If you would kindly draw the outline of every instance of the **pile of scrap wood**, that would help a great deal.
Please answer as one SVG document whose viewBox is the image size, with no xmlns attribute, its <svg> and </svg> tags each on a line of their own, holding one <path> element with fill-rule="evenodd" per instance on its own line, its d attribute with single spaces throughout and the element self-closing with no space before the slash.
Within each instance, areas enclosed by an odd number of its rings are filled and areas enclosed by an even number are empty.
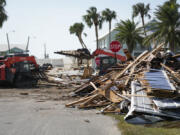
<svg viewBox="0 0 180 135">
<path fill-rule="evenodd" d="M 46 85 L 44 84 L 51 86 L 56 86 L 60 88 L 70 88 L 74 87 L 72 88 L 78 87 L 82 85 L 88 81 L 88 79 L 82 79 L 83 77 L 83 71 L 71 69 L 72 70 L 67 70 L 56 68 L 52 68 L 52 69 L 46 72 L 47 82 L 43 83 L 45 82 L 39 82 L 39 84 L 41 84 Z"/>
<path fill-rule="evenodd" d="M 139 55 L 135 60 L 125 64 L 124 65 L 120 64 L 120 69 L 112 70 L 103 76 L 97 76 L 90 80 L 86 83 L 73 91 L 73 96 L 78 96 L 82 97 L 79 100 L 66 104 L 66 107 L 90 108 L 98 107 L 102 107 L 101 112 L 104 113 L 111 113 L 113 112 L 122 114 L 126 114 L 125 119 L 127 122 L 134 123 L 151 123 L 163 120 L 174 119 L 180 119 L 180 113 L 178 113 L 180 110 L 180 76 L 178 67 L 167 63 L 174 62 L 175 64 L 179 64 L 178 59 L 170 59 L 175 56 L 166 55 L 162 50 L 164 43 L 158 45 L 155 49 L 150 52 L 146 51 Z"/>
</svg>

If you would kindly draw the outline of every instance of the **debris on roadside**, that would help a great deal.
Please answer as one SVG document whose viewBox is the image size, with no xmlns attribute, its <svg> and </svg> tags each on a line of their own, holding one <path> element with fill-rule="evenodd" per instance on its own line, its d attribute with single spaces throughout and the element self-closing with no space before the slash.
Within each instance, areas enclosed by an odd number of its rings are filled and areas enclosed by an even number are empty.
<svg viewBox="0 0 180 135">
<path fill-rule="evenodd" d="M 164 120 L 179 120 L 180 118 L 180 79 L 180 66 L 176 66 L 180 64 L 178 59 L 180 55 L 173 56 L 168 54 L 165 54 L 162 50 L 164 44 L 162 43 L 153 50 L 151 52 L 145 51 L 141 54 L 134 60 L 123 64 L 117 64 L 115 68 L 110 68 L 107 73 L 102 76 L 96 76 L 91 79 L 74 90 L 71 94 L 72 96 L 81 97 L 76 101 L 66 104 L 66 107 L 77 107 L 80 109 L 90 108 L 101 107 L 101 113 L 111 113 L 126 114 L 125 119 L 127 122 L 137 124 L 135 123 L 141 124 L 152 123 Z"/>
<path fill-rule="evenodd" d="M 42 84 L 52 86 L 56 86 L 60 88 L 69 88 L 74 87 L 72 88 L 78 87 L 87 82 L 90 79 L 83 79 L 83 70 L 75 69 L 68 70 L 56 68 L 54 68 L 52 69 L 47 72 L 46 73 L 47 78 L 47 82 L 40 82 L 40 84 Z"/>
</svg>

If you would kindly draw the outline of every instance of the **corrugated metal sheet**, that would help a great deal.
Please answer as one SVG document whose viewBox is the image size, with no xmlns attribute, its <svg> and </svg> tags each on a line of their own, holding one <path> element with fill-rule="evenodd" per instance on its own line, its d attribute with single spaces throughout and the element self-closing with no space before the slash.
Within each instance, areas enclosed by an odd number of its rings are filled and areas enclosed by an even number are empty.
<svg viewBox="0 0 180 135">
<path fill-rule="evenodd" d="M 159 89 L 168 90 L 176 90 L 174 86 L 170 82 L 167 75 L 165 71 L 161 70 L 152 69 L 148 72 L 145 72 L 144 75 L 144 79 L 147 81 L 151 88 Z"/>
<path fill-rule="evenodd" d="M 145 123 L 156 122 L 163 119 L 160 118 L 165 118 L 170 119 L 168 118 L 175 119 L 180 119 L 180 115 L 179 112 L 174 111 L 170 110 L 166 111 L 160 110 L 153 107 L 153 100 L 147 96 L 146 91 L 141 87 L 140 83 L 133 81 L 132 81 L 131 85 L 131 89 L 132 95 L 141 95 L 139 96 L 132 96 L 131 99 L 131 106 L 129 111 L 125 118 L 125 119 L 127 122 L 131 122 L 133 119 L 137 119 L 136 120 L 141 118 L 141 121 L 143 117 L 145 118 L 143 119 Z M 153 116 L 157 116 L 153 118 L 155 119 L 151 119 L 151 117 L 147 117 L 148 115 Z M 141 115 L 142 115 L 144 116 L 140 116 Z"/>
<path fill-rule="evenodd" d="M 178 99 L 164 99 L 154 98 L 153 101 L 158 108 L 161 109 L 175 109 L 180 108 L 180 100 Z"/>
</svg>

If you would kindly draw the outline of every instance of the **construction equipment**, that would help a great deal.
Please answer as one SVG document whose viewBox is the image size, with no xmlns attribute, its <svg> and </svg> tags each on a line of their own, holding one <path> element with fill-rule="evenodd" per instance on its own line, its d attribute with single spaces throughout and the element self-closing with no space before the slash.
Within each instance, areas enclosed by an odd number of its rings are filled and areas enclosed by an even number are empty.
<svg viewBox="0 0 180 135">
<path fill-rule="evenodd" d="M 10 53 L 5 56 L 1 56 L 0 59 L 0 85 L 9 84 L 16 87 L 31 87 L 36 85 L 39 79 L 46 79 L 46 76 L 42 70 L 41 72 L 41 70 L 38 64 L 37 64 L 34 56 L 29 56 L 28 51 L 30 37 L 28 37 L 28 39 L 26 49 L 23 53 L 12 53 L 11 54 L 9 40 L 8 42 L 8 46 L 9 52 Z"/>
<path fill-rule="evenodd" d="M 125 62 L 125 61 L 130 61 L 133 60 L 133 58 L 127 49 L 123 49 L 123 53 L 122 54 L 118 53 L 115 55 L 115 53 L 113 53 L 111 50 L 108 49 L 98 49 L 93 52 L 93 56 L 99 57 L 100 60 L 100 64 L 99 65 L 97 65 L 97 67 L 100 71 L 99 74 L 102 75 L 108 72 L 108 69 L 111 68 L 112 66 L 116 66 L 116 57 L 118 60 L 121 61 L 121 63 Z M 124 53 L 124 55 L 122 55 Z"/>
<path fill-rule="evenodd" d="M 8 55 L 3 58 L 1 56 L 0 63 L 0 84 L 8 84 L 12 85 L 16 87 L 31 87 L 37 84 L 37 81 L 40 79 L 45 79 L 46 77 L 42 71 L 41 72 L 38 64 L 37 64 L 34 56 L 29 56 L 29 54 L 11 54 L 13 55 Z"/>
</svg>

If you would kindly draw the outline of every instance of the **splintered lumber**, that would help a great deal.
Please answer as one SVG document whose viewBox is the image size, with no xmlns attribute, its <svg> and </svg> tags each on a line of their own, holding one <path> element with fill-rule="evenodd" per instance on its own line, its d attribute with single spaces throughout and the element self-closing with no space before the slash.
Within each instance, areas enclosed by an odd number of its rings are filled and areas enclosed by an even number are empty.
<svg viewBox="0 0 180 135">
<path fill-rule="evenodd" d="M 120 113 L 121 111 L 119 107 L 118 108 L 116 103 L 113 103 L 107 106 L 101 110 L 101 113 L 105 113 L 103 114 L 108 113 Z"/>
<path fill-rule="evenodd" d="M 74 90 L 74 93 L 78 95 L 85 95 L 88 93 L 92 92 L 94 89 L 90 83 L 88 83 L 90 82 L 86 83 L 83 85 Z M 100 84 L 100 82 L 103 80 L 98 80 L 93 83 L 97 86 L 101 85 Z M 84 94 L 84 93 L 85 93 L 86 94 Z"/>
<path fill-rule="evenodd" d="M 89 104 L 85 106 L 78 106 L 79 109 L 90 108 L 99 107 L 106 106 L 110 104 L 110 102 L 106 102 L 99 104 L 95 103 L 93 104 Z"/>
<path fill-rule="evenodd" d="M 134 72 L 136 65 L 132 67 L 131 70 L 131 71 L 125 83 L 125 86 L 127 86 L 129 81 L 131 78 Z"/>
<path fill-rule="evenodd" d="M 66 104 L 66 107 L 69 107 L 83 102 L 91 98 L 93 96 L 89 96 L 89 97 L 82 98 L 77 101 L 71 102 L 73 103 Z"/>
<path fill-rule="evenodd" d="M 106 74 L 102 77 L 100 76 L 96 77 L 83 85 L 79 87 L 74 90 L 74 93 L 80 95 L 84 95 L 92 91 L 93 90 L 94 90 L 93 86 L 89 83 L 92 82 L 94 83 L 96 87 L 100 86 L 104 82 L 108 80 L 108 78 L 112 76 L 113 73 L 114 75 L 114 71 L 112 71 Z"/>
<path fill-rule="evenodd" d="M 176 58 L 180 57 L 180 54 L 175 55 L 171 57 Z"/>
<path fill-rule="evenodd" d="M 131 63 L 125 68 L 123 70 L 118 73 L 117 74 L 113 79 L 114 80 L 118 79 L 120 77 L 130 68 L 144 56 L 148 54 L 148 51 L 145 51 L 140 55 Z"/>
<path fill-rule="evenodd" d="M 96 95 L 91 96 L 91 98 L 87 99 L 84 103 L 80 104 L 79 108 L 80 107 L 84 107 L 86 105 L 99 96 L 99 94 L 94 94 Z"/>
<path fill-rule="evenodd" d="M 145 51 L 140 55 L 131 63 L 123 70 L 118 73 L 113 79 L 113 81 L 118 79 L 120 77 L 130 68 L 135 64 L 138 65 L 144 60 L 148 58 L 150 56 L 152 55 L 150 54 L 153 54 L 159 50 L 161 49 L 164 44 L 165 43 L 160 44 L 159 46 L 149 53 L 147 52 L 149 51 Z"/>
<path fill-rule="evenodd" d="M 177 83 L 180 84 L 180 75 L 179 77 L 178 73 L 174 72 L 172 69 L 167 66 L 165 66 L 165 65 L 161 63 L 161 66 L 165 68 L 167 71 L 171 73 L 171 74 L 174 78 Z"/>
<path fill-rule="evenodd" d="M 85 79 L 91 76 L 93 71 L 92 68 L 88 67 L 86 67 L 85 66 L 84 71 L 82 78 Z"/>
<path fill-rule="evenodd" d="M 107 91 L 118 78 L 122 77 L 123 74 L 130 68 L 145 56 L 147 56 L 148 52 L 149 51 L 145 51 L 140 55 L 131 63 L 125 68 L 121 71 L 114 76 L 116 77 L 112 77 L 112 79 L 111 83 L 107 84 L 109 85 L 103 90 Z"/>
<path fill-rule="evenodd" d="M 118 103 L 122 101 L 124 98 L 123 98 L 118 95 L 117 95 L 115 91 L 111 90 L 107 89 L 109 90 L 105 90 L 99 89 L 99 94 L 103 95 L 105 98 L 114 103 Z"/>
<path fill-rule="evenodd" d="M 102 109 L 101 108 L 101 112 L 104 112 L 105 111 L 110 107 L 115 104 L 117 103 L 113 103 L 109 105 Z"/>
<path fill-rule="evenodd" d="M 113 111 L 105 111 L 103 112 L 104 114 L 109 113 L 120 113 L 121 111 L 118 107 L 117 110 Z"/>
<path fill-rule="evenodd" d="M 157 98 L 176 98 L 174 97 L 178 96 L 175 92 L 171 92 L 164 90 L 154 90 L 156 91 L 151 91 L 147 92 L 148 96 L 153 96 Z"/>
<path fill-rule="evenodd" d="M 98 90 L 98 89 L 94 83 L 92 82 L 90 82 L 91 86 L 96 90 Z"/>
<path fill-rule="evenodd" d="M 120 102 L 125 99 L 123 99 L 123 98 L 118 96 L 112 89 L 110 92 L 110 97 L 109 98 L 111 102 L 116 103 Z"/>
<path fill-rule="evenodd" d="M 53 86 L 59 86 L 59 84 L 51 83 L 45 82 L 47 83 L 43 82 L 39 82 L 38 85 Z"/>
<path fill-rule="evenodd" d="M 96 94 L 91 97 L 91 98 L 80 104 L 79 104 L 78 108 L 82 109 L 83 108 L 99 107 L 106 106 L 110 104 L 111 102 L 108 100 L 103 96 L 99 94 Z"/>
</svg>

